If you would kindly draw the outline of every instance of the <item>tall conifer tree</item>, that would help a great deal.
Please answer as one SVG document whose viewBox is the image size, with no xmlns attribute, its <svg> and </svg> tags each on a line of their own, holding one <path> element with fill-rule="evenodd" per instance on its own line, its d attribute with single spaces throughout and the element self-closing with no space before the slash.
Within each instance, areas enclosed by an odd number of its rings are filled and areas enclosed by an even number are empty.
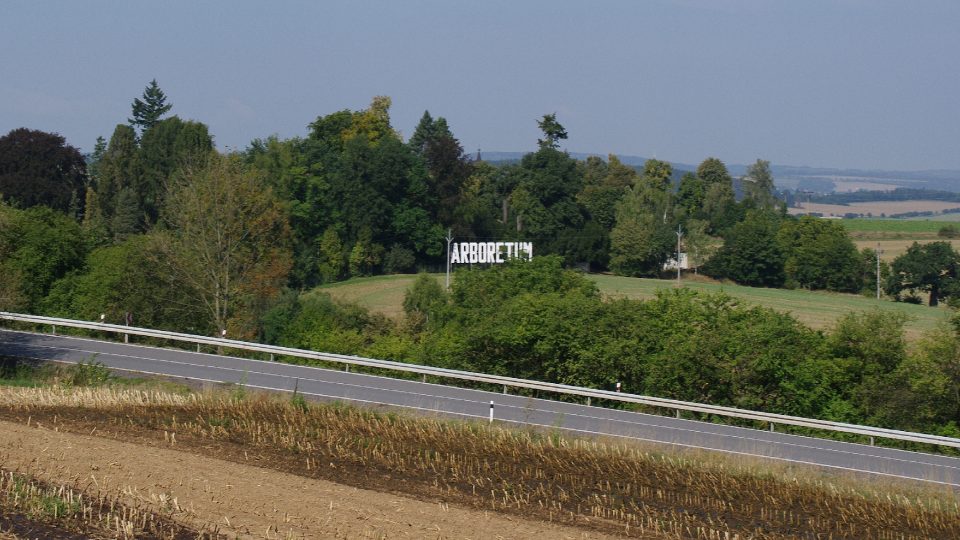
<svg viewBox="0 0 960 540">
<path fill-rule="evenodd" d="M 131 126 L 139 126 L 142 132 L 154 126 L 160 119 L 165 114 L 172 108 L 172 104 L 167 104 L 165 95 L 158 85 L 156 79 L 153 79 L 149 85 L 145 88 L 143 95 L 143 99 L 135 98 L 132 107 L 132 111 L 133 117 L 128 119 Z"/>
</svg>

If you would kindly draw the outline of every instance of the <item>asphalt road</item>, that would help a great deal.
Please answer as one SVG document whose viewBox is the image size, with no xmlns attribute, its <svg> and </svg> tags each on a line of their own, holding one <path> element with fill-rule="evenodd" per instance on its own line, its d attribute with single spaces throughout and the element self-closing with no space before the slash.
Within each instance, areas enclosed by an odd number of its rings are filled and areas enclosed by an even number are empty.
<svg viewBox="0 0 960 540">
<path fill-rule="evenodd" d="M 743 428 L 540 399 L 326 369 L 136 345 L 130 345 L 79 338 L 0 330 L 0 354 L 73 363 L 94 359 L 113 369 L 220 383 L 240 383 L 252 388 L 281 391 L 294 391 L 320 399 L 389 405 L 433 413 L 480 419 L 489 418 L 491 401 L 496 421 L 558 429 L 589 435 L 611 436 L 801 464 L 814 465 L 858 474 L 865 473 L 896 479 L 909 479 L 960 487 L 960 459 L 948 457 Z"/>
</svg>

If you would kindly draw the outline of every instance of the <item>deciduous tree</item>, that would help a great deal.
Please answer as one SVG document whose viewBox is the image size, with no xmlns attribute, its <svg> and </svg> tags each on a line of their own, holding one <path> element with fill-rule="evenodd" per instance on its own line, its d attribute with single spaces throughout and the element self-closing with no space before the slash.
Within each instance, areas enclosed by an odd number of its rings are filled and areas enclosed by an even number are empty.
<svg viewBox="0 0 960 540">
<path fill-rule="evenodd" d="M 636 185 L 628 189 L 618 204 L 616 225 L 611 233 L 611 252 L 610 265 L 615 273 L 630 276 L 656 276 L 661 272 L 664 263 L 675 245 L 669 208 L 669 193 L 659 189 L 659 182 L 641 179 Z"/>
<path fill-rule="evenodd" d="M 403 308 L 406 315 L 414 319 L 422 319 L 424 323 L 429 323 L 432 316 L 445 306 L 448 300 L 448 295 L 435 277 L 424 273 L 418 276 L 411 288 L 406 291 L 403 302 Z"/>
<path fill-rule="evenodd" d="M 538 140 L 539 149 L 557 149 L 559 146 L 559 141 L 567 139 L 568 135 L 565 129 L 556 119 L 556 113 L 544 115 L 538 122 L 539 127 L 543 133 L 544 138 Z"/>
<path fill-rule="evenodd" d="M 687 254 L 689 266 L 693 268 L 695 271 L 713 256 L 719 248 L 721 242 L 707 234 L 708 223 L 702 220 L 692 219 L 687 220 L 682 239 Z"/>
<path fill-rule="evenodd" d="M 335 228 L 331 226 L 325 231 L 320 240 L 319 251 L 319 271 L 324 282 L 334 282 L 341 278 L 344 272 L 345 264 L 344 248 L 339 236 Z"/>
<path fill-rule="evenodd" d="M 266 301 L 278 294 L 285 283 L 291 264 L 289 247 L 290 231 L 283 205 L 274 196 L 262 174 L 243 165 L 238 157 L 212 154 L 203 167 L 186 169 L 181 179 L 173 186 L 165 207 L 165 220 L 170 230 L 168 241 L 169 268 L 177 279 L 185 283 L 188 291 L 195 291 L 194 302 L 207 312 L 209 323 L 214 330 L 229 329 L 232 335 L 251 335 L 255 333 L 255 320 L 260 310 L 266 310 Z"/>
<path fill-rule="evenodd" d="M 731 177 L 724 163 L 717 158 L 709 157 L 698 166 L 696 173 L 697 178 L 702 181 L 704 190 L 702 215 L 706 218 L 710 225 L 710 234 L 719 235 L 741 219 L 743 215 L 737 215 L 737 205 Z"/>
<path fill-rule="evenodd" d="M 389 111 L 392 101 L 389 96 L 375 96 L 371 101 L 370 106 L 365 110 L 353 113 L 349 126 L 340 133 L 341 137 L 344 142 L 359 136 L 363 137 L 375 146 L 381 139 L 388 137 L 400 141 L 399 134 L 392 128 L 390 120 Z"/>
<path fill-rule="evenodd" d="M 38 206 L 23 210 L 16 210 L 0 203 L 0 275 L 7 276 L 0 281 L 9 302 L 30 310 L 36 309 L 54 282 L 67 274 L 80 268 L 86 255 L 86 244 L 80 225 L 69 217 L 48 207 Z"/>
<path fill-rule="evenodd" d="M 642 176 L 642 180 L 645 185 L 653 189 L 666 192 L 670 189 L 673 172 L 672 166 L 669 162 L 653 159 L 649 159 L 645 162 Z"/>
<path fill-rule="evenodd" d="M 681 178 L 677 195 L 677 205 L 684 210 L 685 215 L 690 217 L 704 215 L 703 207 L 706 196 L 706 187 L 704 181 L 692 173 L 685 173 Z"/>
<path fill-rule="evenodd" d="M 937 306 L 940 300 L 956 295 L 958 291 L 957 275 L 958 255 L 948 242 L 940 241 L 926 244 L 913 243 L 904 254 L 894 260 L 891 267 L 891 274 L 886 286 L 886 293 L 897 297 L 905 291 L 920 291 L 929 293 L 929 306 Z"/>
<path fill-rule="evenodd" d="M 83 272 L 71 274 L 56 282 L 43 302 L 44 314 L 86 320 L 96 320 L 102 312 L 108 322 L 122 324 L 130 312 L 136 326 L 189 332 L 202 332 L 208 330 L 205 314 L 191 299 L 193 295 L 184 282 L 173 280 L 169 273 L 164 272 L 164 265 L 158 263 L 164 255 L 157 235 L 136 235 L 118 244 L 100 248 L 90 253 Z"/>
<path fill-rule="evenodd" d="M 795 220 L 791 219 L 783 222 L 778 233 L 778 241 L 786 257 L 784 268 L 788 284 L 811 289 L 824 289 L 845 292 L 858 292 L 861 288 L 861 257 L 845 229 L 840 223 L 808 216 Z"/>
<path fill-rule="evenodd" d="M 766 212 L 754 211 L 748 214 L 746 219 L 732 227 L 724 238 L 724 245 L 711 259 L 704 268 L 704 273 L 716 277 L 731 279 L 741 284 L 754 286 L 779 287 L 783 285 L 785 278 L 784 269 L 785 255 L 777 242 L 778 222 L 777 217 Z"/>
<path fill-rule="evenodd" d="M 64 138 L 57 134 L 19 127 L 0 137 L 0 197 L 22 208 L 43 205 L 64 212 L 75 211 L 73 218 L 79 218 L 82 211 L 86 174 L 85 160 L 77 149 L 67 144 Z"/>
<path fill-rule="evenodd" d="M 746 175 L 743 179 L 744 185 L 743 187 L 747 197 L 753 201 L 755 208 L 766 210 L 772 210 L 779 204 L 774 194 L 774 181 L 769 161 L 759 159 L 747 168 Z"/>
<path fill-rule="evenodd" d="M 708 157 L 697 166 L 696 176 L 709 186 L 719 184 L 732 185 L 732 179 L 725 164 L 720 159 L 712 157 Z"/>
</svg>

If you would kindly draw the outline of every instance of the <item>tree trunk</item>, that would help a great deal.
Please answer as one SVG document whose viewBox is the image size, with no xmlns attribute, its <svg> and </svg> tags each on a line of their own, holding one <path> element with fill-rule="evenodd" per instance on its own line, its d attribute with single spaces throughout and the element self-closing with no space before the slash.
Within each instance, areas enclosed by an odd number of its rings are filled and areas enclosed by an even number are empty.
<svg viewBox="0 0 960 540">
<path fill-rule="evenodd" d="M 939 294 L 939 286 L 933 285 L 930 290 L 929 305 L 930 307 L 934 307 L 938 306 Z"/>
</svg>

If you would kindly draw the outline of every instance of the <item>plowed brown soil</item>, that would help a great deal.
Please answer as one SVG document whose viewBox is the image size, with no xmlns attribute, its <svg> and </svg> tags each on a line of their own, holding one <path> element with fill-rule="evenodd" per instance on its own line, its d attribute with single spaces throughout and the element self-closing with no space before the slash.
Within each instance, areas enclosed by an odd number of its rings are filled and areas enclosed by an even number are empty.
<svg viewBox="0 0 960 540">
<path fill-rule="evenodd" d="M 334 483 L 149 445 L 140 445 L 108 438 L 59 432 L 0 420 L 0 464 L 10 469 L 19 470 L 51 482 L 79 483 L 100 490 L 125 489 L 128 496 L 169 510 L 195 523 L 205 523 L 233 537 L 252 538 L 548 538 L 554 539 L 613 538 L 599 533 L 439 503 L 430 503 L 396 495 L 354 488 Z"/>
</svg>

